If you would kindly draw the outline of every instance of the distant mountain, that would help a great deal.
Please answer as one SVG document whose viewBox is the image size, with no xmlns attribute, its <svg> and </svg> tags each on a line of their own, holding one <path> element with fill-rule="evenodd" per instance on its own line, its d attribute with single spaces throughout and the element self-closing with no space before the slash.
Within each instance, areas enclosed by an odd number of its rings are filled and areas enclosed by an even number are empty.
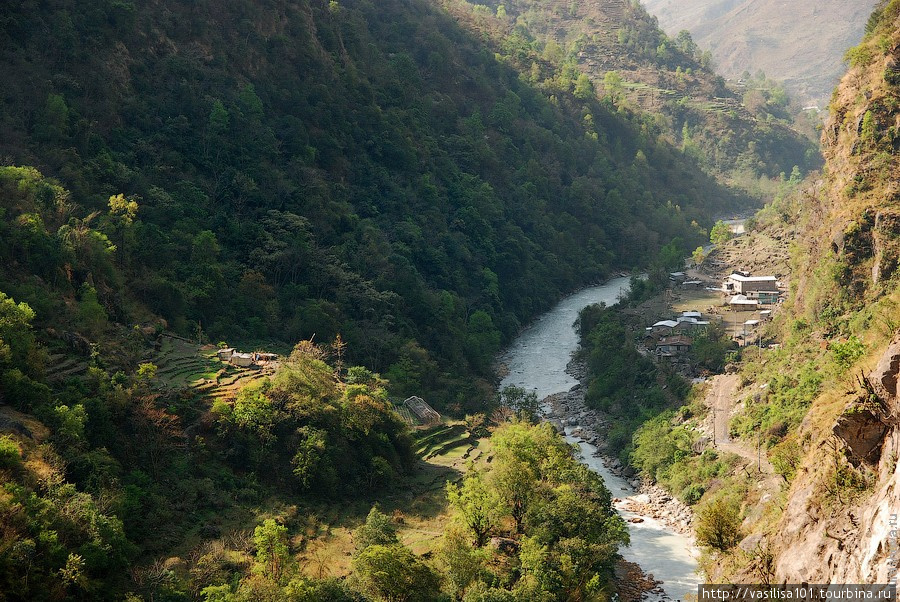
<svg viewBox="0 0 900 602">
<path fill-rule="evenodd" d="M 824 106 L 844 69 L 842 58 L 845 50 L 859 42 L 862 36 L 866 21 L 878 0 L 858 0 L 851 2 L 839 0 L 641 0 L 648 11 L 659 19 L 660 26 L 671 35 L 687 29 L 701 48 L 711 49 L 719 72 L 728 77 L 739 77 L 745 71 L 762 70 L 770 77 L 784 81 L 788 90 L 802 102 Z"/>
</svg>

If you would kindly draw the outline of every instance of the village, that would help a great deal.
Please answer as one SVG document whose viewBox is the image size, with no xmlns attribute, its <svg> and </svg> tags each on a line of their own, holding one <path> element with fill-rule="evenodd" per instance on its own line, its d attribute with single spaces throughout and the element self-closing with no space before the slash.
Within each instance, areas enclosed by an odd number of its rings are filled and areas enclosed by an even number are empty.
<svg viewBox="0 0 900 602">
<path fill-rule="evenodd" d="M 662 317 L 646 327 L 642 343 L 639 347 L 642 353 L 661 361 L 677 361 L 678 357 L 690 351 L 693 344 L 693 335 L 713 325 L 721 326 L 727 334 L 738 346 L 761 345 L 762 339 L 759 326 L 772 318 L 772 314 L 783 300 L 785 286 L 775 275 L 753 275 L 747 270 L 735 270 L 723 280 L 719 287 L 713 287 L 714 281 L 694 279 L 689 280 L 686 272 L 674 272 L 669 274 L 671 285 L 665 294 L 667 305 L 675 315 Z M 707 305 L 705 312 L 695 308 L 701 304 Z M 675 308 L 688 307 L 679 311 Z"/>
</svg>

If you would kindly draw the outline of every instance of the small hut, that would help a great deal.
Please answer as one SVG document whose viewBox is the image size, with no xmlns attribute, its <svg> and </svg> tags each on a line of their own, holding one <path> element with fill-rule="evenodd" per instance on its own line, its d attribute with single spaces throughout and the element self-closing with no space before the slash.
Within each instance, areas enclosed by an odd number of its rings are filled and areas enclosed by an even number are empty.
<svg viewBox="0 0 900 602">
<path fill-rule="evenodd" d="M 230 360 L 232 364 L 238 367 L 250 367 L 253 363 L 253 355 L 249 353 L 244 353 L 236 352 L 231 355 Z"/>
</svg>

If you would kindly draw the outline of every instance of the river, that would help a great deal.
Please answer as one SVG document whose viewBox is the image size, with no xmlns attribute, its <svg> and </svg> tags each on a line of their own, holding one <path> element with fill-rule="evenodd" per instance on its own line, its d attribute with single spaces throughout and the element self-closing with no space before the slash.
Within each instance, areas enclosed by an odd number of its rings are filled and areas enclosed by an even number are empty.
<svg viewBox="0 0 900 602">
<path fill-rule="evenodd" d="M 629 286 L 629 278 L 614 278 L 605 284 L 584 289 L 564 299 L 521 333 L 501 357 L 509 370 L 508 375 L 502 380 L 501 387 L 512 385 L 536 392 L 540 400 L 551 394 L 567 391 L 578 382 L 564 371 L 573 353 L 578 347 L 578 336 L 573 325 L 580 310 L 588 305 L 603 302 L 611 306 Z M 622 556 L 663 582 L 663 587 L 670 598 L 684 600 L 686 594 L 696 595 L 696 586 L 701 580 L 697 572 L 697 551 L 690 537 L 673 532 L 651 517 L 643 516 L 644 522 L 637 524 L 627 522 L 631 538 L 631 545 L 621 550 Z M 599 459 L 594 457 L 595 448 L 588 443 L 580 443 L 583 463 L 601 475 L 614 497 L 624 498 L 637 493 L 626 481 L 610 473 Z M 567 441 L 578 443 L 570 434 L 574 427 L 567 427 Z M 620 514 L 627 519 L 638 515 L 620 509 Z"/>
</svg>

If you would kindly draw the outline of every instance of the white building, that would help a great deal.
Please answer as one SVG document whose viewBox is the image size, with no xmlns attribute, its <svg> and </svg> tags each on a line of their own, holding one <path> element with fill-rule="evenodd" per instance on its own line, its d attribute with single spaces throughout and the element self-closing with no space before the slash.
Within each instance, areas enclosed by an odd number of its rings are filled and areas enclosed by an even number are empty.
<svg viewBox="0 0 900 602">
<path fill-rule="evenodd" d="M 778 292 L 777 279 L 775 276 L 747 276 L 737 273 L 732 273 L 725 281 L 723 285 L 723 290 L 727 293 L 734 295 L 748 295 L 757 293 L 762 291 L 769 292 Z"/>
</svg>

